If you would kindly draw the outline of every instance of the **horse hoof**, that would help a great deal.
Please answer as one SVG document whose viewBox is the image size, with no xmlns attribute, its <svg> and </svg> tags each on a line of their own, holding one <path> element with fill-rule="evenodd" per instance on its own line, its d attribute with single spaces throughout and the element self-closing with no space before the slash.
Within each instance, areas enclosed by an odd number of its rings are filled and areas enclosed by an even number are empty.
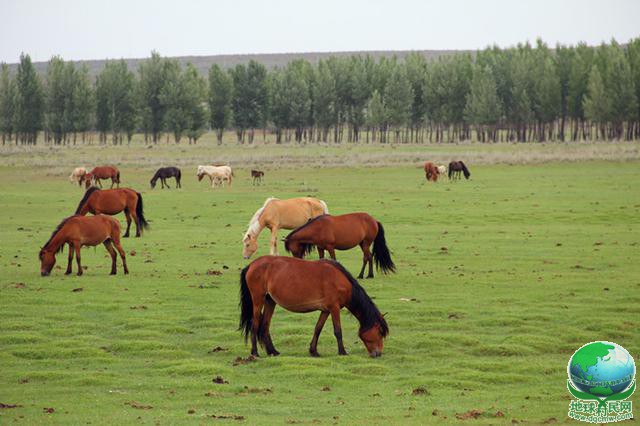
<svg viewBox="0 0 640 426">
<path fill-rule="evenodd" d="M 315 357 L 320 357 L 320 354 L 316 351 L 310 351 L 310 356 Z"/>
<path fill-rule="evenodd" d="M 124 233 L 123 238 L 128 238 L 129 236 L 129 234 L 125 234 Z"/>
<path fill-rule="evenodd" d="M 116 271 L 112 271 L 111 270 L 110 275 L 116 275 Z"/>
<path fill-rule="evenodd" d="M 338 354 L 342 356 L 345 356 L 349 354 L 345 351 L 343 352 L 339 352 Z"/>
<path fill-rule="evenodd" d="M 281 353 L 276 350 L 275 350 L 268 355 L 270 356 L 279 356 L 280 354 Z"/>
<path fill-rule="evenodd" d="M 66 270 L 65 275 L 69 275 L 73 272 L 70 271 L 67 271 Z"/>
<path fill-rule="evenodd" d="M 125 275 L 128 275 L 129 273 L 128 269 L 127 271 L 126 269 L 124 272 Z"/>
<path fill-rule="evenodd" d="M 357 276 L 357 279 L 363 279 L 363 275 L 361 274 Z"/>
</svg>

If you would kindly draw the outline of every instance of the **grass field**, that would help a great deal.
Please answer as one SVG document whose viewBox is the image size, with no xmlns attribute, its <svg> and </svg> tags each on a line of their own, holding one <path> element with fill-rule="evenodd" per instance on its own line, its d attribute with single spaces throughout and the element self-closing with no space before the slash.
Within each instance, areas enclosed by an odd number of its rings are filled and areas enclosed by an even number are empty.
<svg viewBox="0 0 640 426">
<path fill-rule="evenodd" d="M 566 365 L 573 351 L 591 340 L 611 340 L 624 346 L 639 360 L 640 252 L 640 163 L 595 161 L 530 165 L 471 165 L 472 181 L 425 184 L 422 172 L 414 167 L 268 168 L 264 186 L 252 187 L 246 168 L 238 168 L 233 189 L 213 190 L 196 180 L 191 169 L 183 169 L 183 190 L 149 190 L 148 181 L 156 167 L 172 154 L 159 148 L 141 152 L 137 168 L 135 155 L 122 163 L 123 184 L 141 190 L 151 228 L 141 239 L 123 239 L 131 275 L 108 276 L 110 262 L 103 247 L 83 249 L 84 277 L 66 276 L 57 266 L 50 278 L 40 278 L 37 252 L 60 220 L 73 212 L 83 192 L 66 181 L 70 164 L 80 164 L 84 149 L 96 158 L 126 157 L 124 151 L 88 147 L 63 153 L 3 151 L 0 167 L 0 403 L 19 407 L 0 409 L 0 423 L 178 424 L 210 422 L 360 424 L 457 422 L 479 409 L 474 423 L 566 422 L 569 395 L 566 389 Z M 269 195 L 283 198 L 307 195 L 324 199 L 334 214 L 366 210 L 384 224 L 399 273 L 361 281 L 382 312 L 386 312 L 391 331 L 382 358 L 370 359 L 357 336 L 357 321 L 346 313 L 342 319 L 348 356 L 340 358 L 329 326 L 320 338 L 320 359 L 306 354 L 317 314 L 299 315 L 276 309 L 271 334 L 282 356 L 233 365 L 237 357 L 247 357 L 250 351 L 238 331 L 238 278 L 243 265 L 240 239 L 252 214 Z M 339 251 L 338 258 L 351 272 L 359 270 L 361 253 Z M 180 165 L 198 153 L 173 147 Z M 261 238 L 259 254 L 268 253 L 266 232 Z M 54 162 L 44 175 L 32 165 Z M 56 264 L 66 266 L 66 254 Z M 227 383 L 214 383 L 218 375 Z"/>
</svg>

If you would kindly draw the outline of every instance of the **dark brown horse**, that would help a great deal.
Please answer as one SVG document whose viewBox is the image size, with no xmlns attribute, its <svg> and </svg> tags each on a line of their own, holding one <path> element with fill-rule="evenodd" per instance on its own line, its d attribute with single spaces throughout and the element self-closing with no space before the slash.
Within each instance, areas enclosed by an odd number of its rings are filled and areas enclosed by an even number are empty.
<svg viewBox="0 0 640 426">
<path fill-rule="evenodd" d="M 176 187 L 181 189 L 181 170 L 176 167 L 164 167 L 157 170 L 150 182 L 151 188 L 155 188 L 157 180 L 160 179 L 161 183 L 161 187 L 163 190 L 165 186 L 170 189 L 169 185 L 166 181 L 167 178 L 174 177 L 176 181 Z"/>
<path fill-rule="evenodd" d="M 343 343 L 340 316 L 341 308 L 346 307 L 360 322 L 359 335 L 371 357 L 381 356 L 383 348 L 383 339 L 388 333 L 388 326 L 384 318 L 366 292 L 352 276 L 337 262 L 328 260 L 308 261 L 293 258 L 274 256 L 264 256 L 257 259 L 241 271 L 240 304 L 241 309 L 240 326 L 246 340 L 251 334 L 251 355 L 258 356 L 257 344 L 258 339 L 269 355 L 279 355 L 273 344 L 270 334 L 270 323 L 275 307 L 279 305 L 292 312 L 303 313 L 321 311 L 309 349 L 311 356 L 319 356 L 317 349 L 318 339 L 327 318 L 331 314 L 339 355 L 347 355 Z"/>
<path fill-rule="evenodd" d="M 99 166 L 101 167 L 96 167 L 88 173 L 84 178 L 86 186 L 89 187 L 92 180 L 99 185 L 100 188 L 102 188 L 101 179 L 111 179 L 112 182 L 111 187 L 112 189 L 115 183 L 119 189 L 120 181 L 120 174 L 119 170 L 115 167 L 111 166 Z"/>
<path fill-rule="evenodd" d="M 262 179 L 264 176 L 264 172 L 259 170 L 252 169 L 251 172 L 251 177 L 253 178 L 253 182 L 254 186 L 258 181 L 258 183 L 262 183 Z"/>
<path fill-rule="evenodd" d="M 143 211 L 143 202 L 141 194 L 129 188 L 102 190 L 96 187 L 91 187 L 86 192 L 79 204 L 75 214 L 78 215 L 86 215 L 86 213 L 115 215 L 124 211 L 127 222 L 127 228 L 124 237 L 129 237 L 132 216 L 136 226 L 136 237 L 140 237 L 142 230 L 148 227 Z"/>
<path fill-rule="evenodd" d="M 83 275 L 80 252 L 81 246 L 94 246 L 103 243 L 112 258 L 111 276 L 116 274 L 116 262 L 117 256 L 113 246 L 116 248 L 121 257 L 125 274 L 129 273 L 126 263 L 125 253 L 120 243 L 120 223 L 115 219 L 105 215 L 98 215 L 89 217 L 74 215 L 63 220 L 55 230 L 40 251 L 39 256 L 41 263 L 41 276 L 48 276 L 56 262 L 55 255 L 63 250 L 65 244 L 69 245 L 68 265 L 65 274 L 71 274 L 74 251 L 78 269 L 77 276 Z"/>
<path fill-rule="evenodd" d="M 464 162 L 460 161 L 453 161 L 449 163 L 448 174 L 449 179 L 460 179 L 460 174 L 463 173 L 466 179 L 470 179 L 469 178 L 471 174 Z"/>
<path fill-rule="evenodd" d="M 335 250 L 347 250 L 359 245 L 363 252 L 363 264 L 358 279 L 363 277 L 365 266 L 369 264 L 368 274 L 367 278 L 373 278 L 373 263 L 375 259 L 376 267 L 384 273 L 395 272 L 395 266 L 392 260 L 386 243 L 384 229 L 382 224 L 366 213 L 352 213 L 338 216 L 324 215 L 318 216 L 290 233 L 285 239 L 285 249 L 296 257 L 302 258 L 312 250 L 315 245 L 318 249 L 319 257 L 324 259 L 324 250 L 328 251 L 332 259 L 336 259 Z M 373 253 L 369 250 L 373 242 Z"/>
<path fill-rule="evenodd" d="M 430 162 L 425 162 L 424 166 L 425 176 L 427 181 L 437 182 L 439 174 L 437 167 L 434 163 Z"/>
</svg>

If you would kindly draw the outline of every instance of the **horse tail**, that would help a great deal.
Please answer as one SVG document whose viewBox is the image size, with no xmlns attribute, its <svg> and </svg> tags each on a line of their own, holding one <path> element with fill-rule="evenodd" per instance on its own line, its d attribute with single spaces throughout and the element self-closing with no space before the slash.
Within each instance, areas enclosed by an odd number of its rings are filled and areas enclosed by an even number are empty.
<svg viewBox="0 0 640 426">
<path fill-rule="evenodd" d="M 76 215 L 80 214 L 81 210 L 88 200 L 88 199 L 95 191 L 99 191 L 100 189 L 96 187 L 90 187 L 85 193 L 78 206 L 74 214 Z"/>
<path fill-rule="evenodd" d="M 329 214 L 328 206 L 327 205 L 325 201 L 321 200 L 319 200 L 320 203 L 323 209 L 323 214 Z"/>
<path fill-rule="evenodd" d="M 462 161 L 459 161 L 460 166 L 461 164 L 462 170 L 466 179 L 468 179 L 470 176 L 470 172 L 466 166 Z"/>
<path fill-rule="evenodd" d="M 395 265 L 391 258 L 390 252 L 386 243 L 384 229 L 381 223 L 377 221 L 378 227 L 378 232 L 376 236 L 374 241 L 373 252 L 373 257 L 376 264 L 377 269 L 380 269 L 385 274 L 389 272 L 395 272 Z"/>
<path fill-rule="evenodd" d="M 136 192 L 136 193 L 138 197 L 136 207 L 136 214 L 138 218 L 140 225 L 142 229 L 146 229 L 150 227 L 144 216 L 143 207 L 143 201 L 142 196 L 140 193 Z"/>
<path fill-rule="evenodd" d="M 181 178 L 181 171 L 178 167 L 177 171 L 176 176 L 179 181 Z"/>
<path fill-rule="evenodd" d="M 247 284 L 246 275 L 248 270 L 251 265 L 247 265 L 241 272 L 240 279 L 240 300 L 239 305 L 241 312 L 240 317 L 239 328 L 242 332 L 246 343 L 252 326 L 253 314 L 253 304 L 251 294 Z"/>
</svg>

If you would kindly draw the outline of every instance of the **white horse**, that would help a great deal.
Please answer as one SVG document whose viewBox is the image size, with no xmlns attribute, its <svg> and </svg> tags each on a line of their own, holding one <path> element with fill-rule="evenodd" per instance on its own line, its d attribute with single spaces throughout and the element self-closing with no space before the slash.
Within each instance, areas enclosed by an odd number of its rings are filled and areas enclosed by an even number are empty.
<svg viewBox="0 0 640 426">
<path fill-rule="evenodd" d="M 69 177 L 70 182 L 74 183 L 78 183 L 81 186 L 83 179 L 87 172 L 85 167 L 76 167 L 73 171 Z"/>
<path fill-rule="evenodd" d="M 224 185 L 224 181 L 228 181 L 229 186 L 231 186 L 233 176 L 233 172 L 230 166 L 221 166 L 203 165 L 199 165 L 196 173 L 199 181 L 201 181 L 205 175 L 209 177 L 211 182 L 211 186 L 215 187 L 219 184 L 223 186 Z"/>
<path fill-rule="evenodd" d="M 447 172 L 447 170 L 446 166 L 442 165 L 438 165 L 437 167 L 438 173 L 439 175 L 446 176 Z"/>
</svg>

